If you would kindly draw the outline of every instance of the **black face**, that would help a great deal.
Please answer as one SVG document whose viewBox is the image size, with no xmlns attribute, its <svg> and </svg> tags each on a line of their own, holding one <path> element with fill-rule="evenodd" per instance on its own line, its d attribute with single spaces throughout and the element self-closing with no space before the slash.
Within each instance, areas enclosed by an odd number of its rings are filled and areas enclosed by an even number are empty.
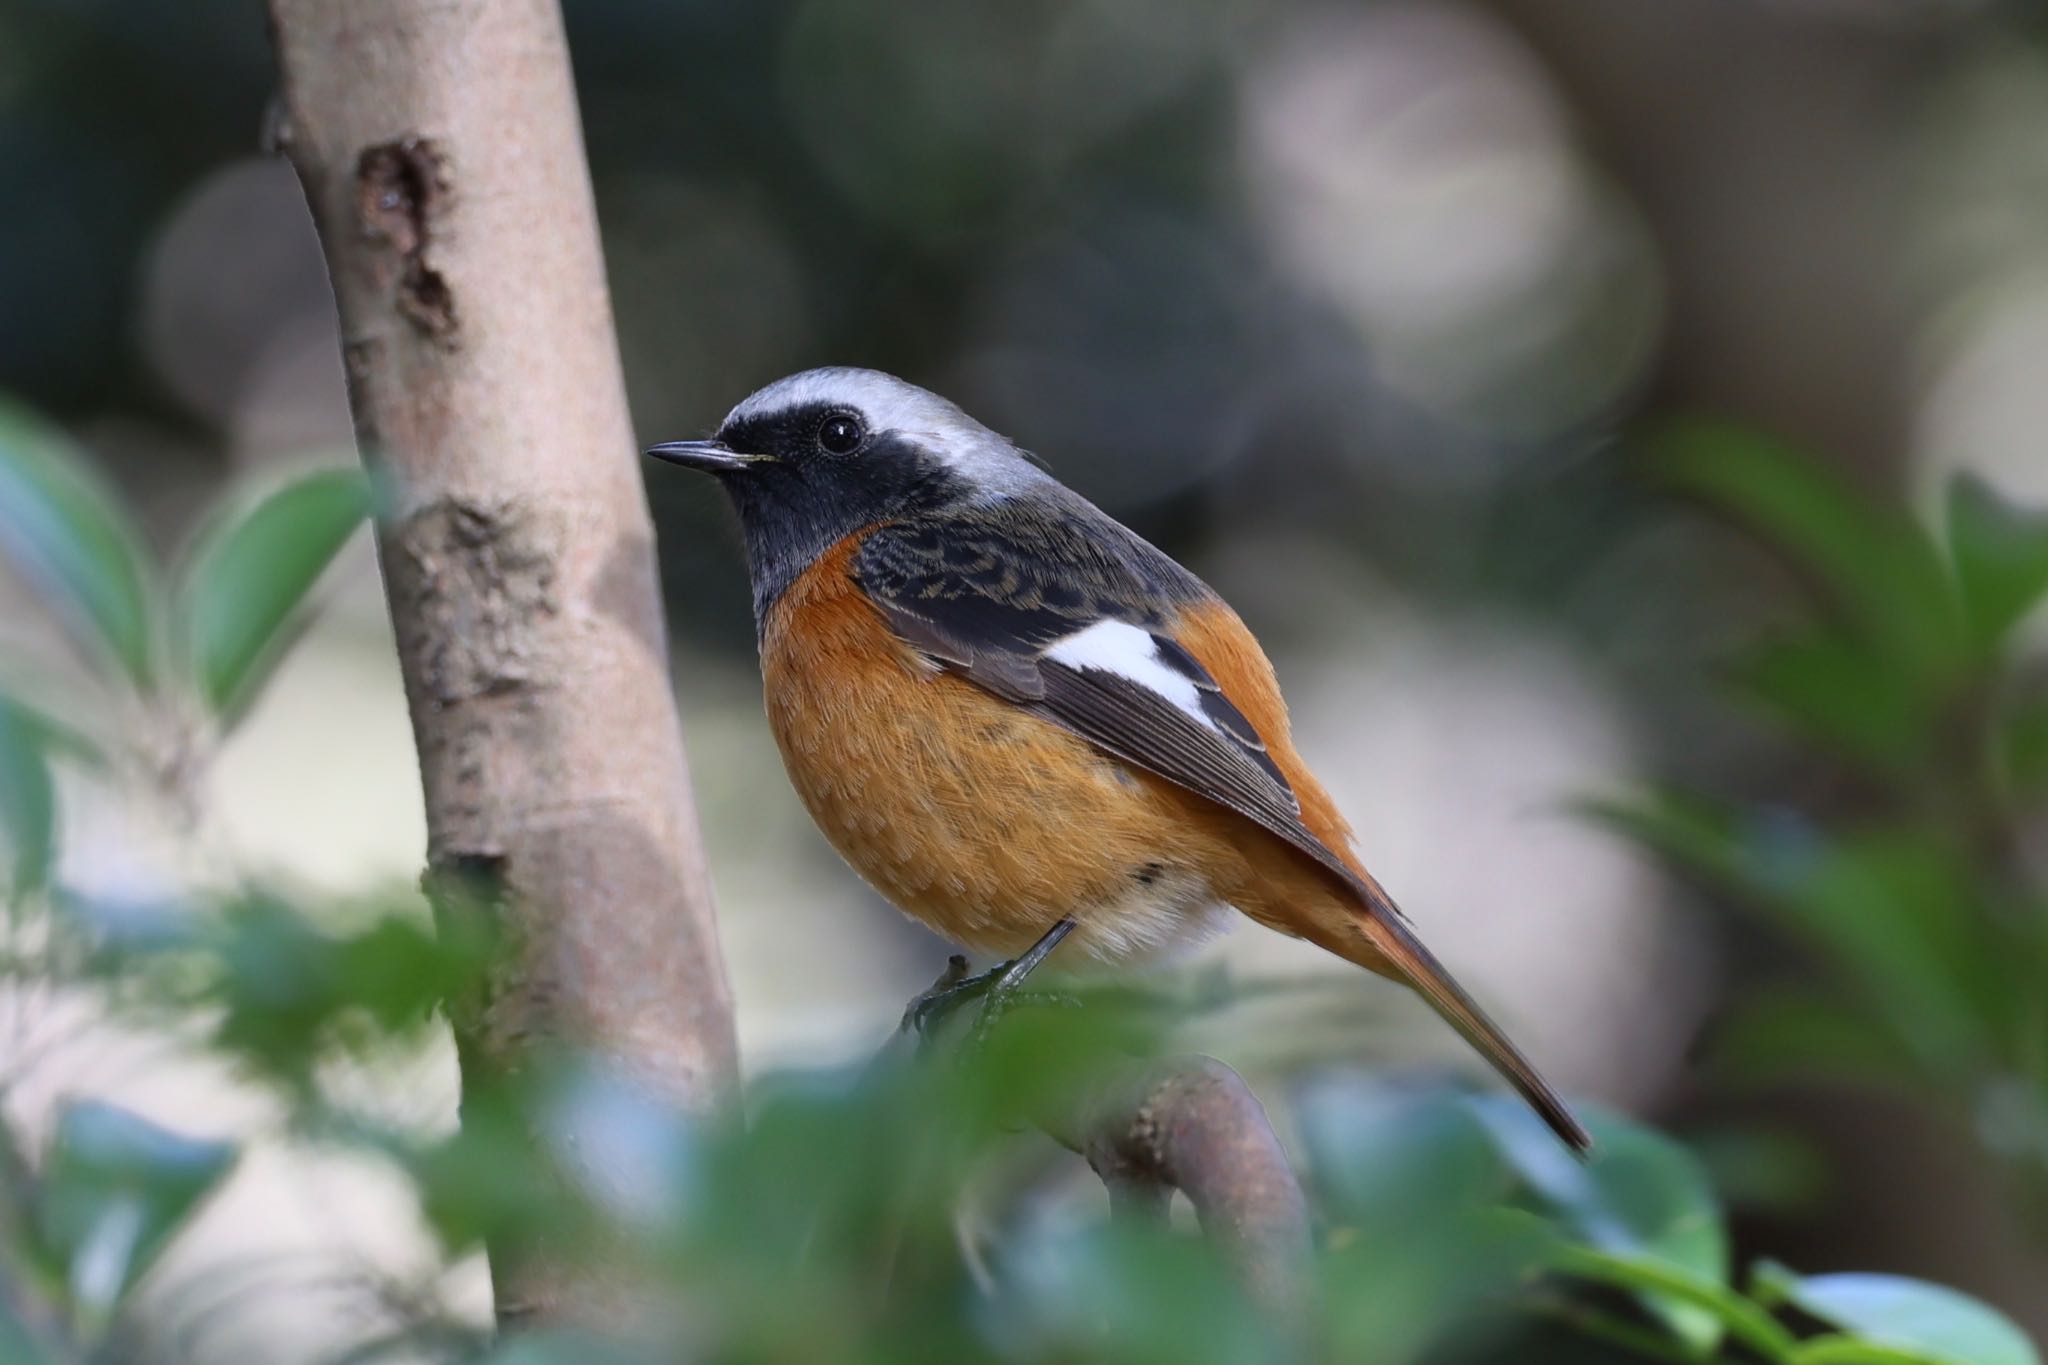
<svg viewBox="0 0 2048 1365">
<path fill-rule="evenodd" d="M 866 418 L 853 407 L 818 402 L 746 419 L 730 420 L 718 432 L 718 439 L 736 453 L 772 456 L 783 464 L 798 465 L 846 460 L 859 455 L 874 438 Z"/>
<path fill-rule="evenodd" d="M 956 501 L 967 492 L 966 486 L 934 453 L 900 433 L 874 430 L 865 415 L 854 408 L 827 402 L 805 405 L 726 423 L 716 439 L 736 455 L 764 457 L 715 470 L 741 516 L 753 578 L 757 619 L 800 572 L 847 535 L 868 526 Z"/>
</svg>

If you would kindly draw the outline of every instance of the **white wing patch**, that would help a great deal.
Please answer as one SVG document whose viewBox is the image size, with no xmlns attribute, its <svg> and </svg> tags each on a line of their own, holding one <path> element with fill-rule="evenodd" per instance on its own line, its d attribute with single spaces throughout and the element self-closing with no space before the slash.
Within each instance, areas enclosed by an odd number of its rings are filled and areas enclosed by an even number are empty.
<svg viewBox="0 0 2048 1365">
<path fill-rule="evenodd" d="M 1213 731 L 1217 727 L 1203 707 L 1197 682 L 1161 659 L 1151 632 L 1126 622 L 1106 618 L 1054 643 L 1046 652 L 1046 658 L 1074 669 L 1110 672 L 1173 703 L 1176 707 Z"/>
</svg>

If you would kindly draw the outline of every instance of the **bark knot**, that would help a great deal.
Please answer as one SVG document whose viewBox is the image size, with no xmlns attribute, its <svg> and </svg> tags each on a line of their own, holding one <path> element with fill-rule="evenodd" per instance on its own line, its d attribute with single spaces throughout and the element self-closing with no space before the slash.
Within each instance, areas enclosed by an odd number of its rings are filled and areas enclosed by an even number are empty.
<svg viewBox="0 0 2048 1365">
<path fill-rule="evenodd" d="M 422 334 L 448 347 L 455 344 L 459 325 L 452 288 L 430 259 L 438 224 L 449 199 L 452 186 L 446 159 L 434 140 L 411 136 L 366 147 L 358 159 L 355 176 L 358 221 L 365 236 L 377 248 L 385 287 L 392 291 L 398 312 Z"/>
<path fill-rule="evenodd" d="M 393 598 L 406 601 L 412 610 L 395 614 L 408 638 L 401 641 L 404 656 L 418 661 L 418 681 L 435 707 L 448 707 L 474 698 L 504 695 L 526 689 L 545 673 L 539 640 L 546 620 L 557 613 L 556 576 L 557 538 L 534 511 L 512 500 L 491 504 L 451 497 L 423 508 L 403 520 L 392 539 L 396 554 L 389 556 Z"/>
</svg>

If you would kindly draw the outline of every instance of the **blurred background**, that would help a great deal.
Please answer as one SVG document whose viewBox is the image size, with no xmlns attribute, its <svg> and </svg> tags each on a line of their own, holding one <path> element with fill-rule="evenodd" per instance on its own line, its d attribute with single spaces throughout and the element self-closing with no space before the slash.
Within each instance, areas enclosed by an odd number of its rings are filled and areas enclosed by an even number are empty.
<svg viewBox="0 0 2048 1365">
<path fill-rule="evenodd" d="M 1760 632 L 1811 610 L 1799 575 L 1647 472 L 1661 432 L 1700 416 L 1773 439 L 1871 497 L 1932 515 L 1949 477 L 1974 470 L 2019 505 L 2048 504 L 2048 29 L 2017 0 L 1383 0 L 1079 0 L 986 9 L 937 0 L 642 5 L 571 0 L 566 9 L 632 407 L 645 441 L 702 435 L 754 387 L 812 364 L 873 365 L 943 392 L 1218 586 L 1266 641 L 1293 702 L 1299 741 L 1355 823 L 1365 855 L 1435 945 L 1567 1089 L 1649 1117 L 1695 1147 L 1734 1208 L 1737 1248 L 1953 1282 L 2048 1333 L 2048 1230 L 2009 1167 L 2042 1158 L 2039 1094 L 2007 1104 L 1814 1068 L 1761 1085 L 1717 1061 L 1717 1039 L 1762 987 L 1826 986 L 1829 956 L 1575 808 L 1583 799 L 1680 789 L 1815 828 L 1870 814 L 1874 786 L 1728 695 L 1728 661 Z M 296 180 L 257 148 L 272 77 L 261 17 L 246 3 L 5 0 L 0 41 L 0 389 L 69 432 L 171 560 L 228 487 L 353 455 L 331 298 Z M 857 884 L 813 831 L 788 789 L 761 716 L 744 577 L 732 524 L 708 484 L 652 474 L 676 667 L 750 1073 L 868 1054 L 948 951 Z M 175 777 L 198 823 L 116 784 L 67 777 L 63 878 L 83 894 L 128 904 L 244 868 L 343 898 L 410 886 L 425 844 L 404 705 L 367 538 L 356 538 L 321 587 L 322 611 L 231 739 Z M 391 1177 L 358 1160 L 291 1149 L 275 1112 L 176 1042 L 11 1001 L 9 1113 L 32 1128 L 61 1096 L 102 1093 L 179 1129 L 264 1135 L 204 1217 L 214 1251 L 314 1262 L 336 1247 L 396 1273 L 431 1256 Z M 1305 1060 L 1350 1057 L 1402 1072 L 1464 1066 L 1457 1045 L 1398 993 L 1246 925 L 1180 974 L 1261 988 L 1193 1025 L 1199 1044 L 1279 1086 Z M 0 578 L 5 677 L 70 701 L 88 697 L 85 671 L 24 580 Z M 411 1118 L 453 1124 L 453 1057 L 430 1047 L 396 1087 Z M 485 1303 L 473 1265 L 450 1292 L 465 1312 Z"/>
</svg>

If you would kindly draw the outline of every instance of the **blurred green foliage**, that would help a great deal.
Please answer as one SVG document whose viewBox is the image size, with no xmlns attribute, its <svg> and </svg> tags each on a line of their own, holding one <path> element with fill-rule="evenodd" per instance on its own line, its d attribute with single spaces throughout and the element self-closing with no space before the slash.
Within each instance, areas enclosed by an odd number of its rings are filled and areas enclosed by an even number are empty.
<svg viewBox="0 0 2048 1365">
<path fill-rule="evenodd" d="M 1401 1089 L 1345 1072 L 1298 1077 L 1286 1108 L 1317 1215 L 1314 1313 L 1276 1323 L 1246 1296 L 1217 1246 L 1186 1228 L 1113 1220 L 1036 1130 L 1160 1042 L 1142 1009 L 1019 1010 L 972 1056 L 889 1050 L 867 1067 L 759 1078 L 743 1116 L 687 1121 L 598 1057 L 537 1056 L 513 1074 L 468 1076 L 461 1129 L 445 1136 L 404 1127 L 350 1102 L 330 1082 L 335 1066 L 417 1046 L 445 1008 L 482 988 L 494 949 L 477 916 L 451 916 L 436 935 L 417 901 L 337 907 L 258 885 L 155 909 L 95 904 L 61 877 L 53 771 L 63 764 L 133 766 L 119 709 L 78 728 L 24 698 L 0 702 L 0 808 L 11 849 L 11 977 L 90 991 L 110 1013 L 195 1038 L 278 1099 L 298 1135 L 379 1157 L 405 1176 L 449 1259 L 480 1247 L 536 1246 L 620 1268 L 659 1310 L 605 1338 L 545 1333 L 494 1345 L 482 1331 L 401 1320 L 386 1337 L 335 1345 L 337 1360 L 437 1357 L 515 1362 L 944 1360 L 1202 1362 L 1327 1358 L 1365 1361 L 1759 1361 L 1783 1365 L 2040 1365 L 2011 1324 L 1962 1295 L 1909 1280 L 1738 1268 L 1720 1201 L 1684 1145 L 1617 1114 L 1595 1115 L 1600 1155 L 1579 1165 L 1516 1103 L 1447 1089 Z M 117 691 L 206 746 L 247 709 L 319 575 L 370 506 L 357 476 L 326 471 L 222 508 L 165 593 L 122 512 L 48 426 L 12 409 L 0 431 L 0 538 Z M 1987 697 L 1967 772 L 2010 782 L 2010 711 L 1996 685 L 2003 641 L 2048 580 L 2038 528 L 1977 490 L 1959 493 L 1950 558 L 1776 456 L 1718 445 L 1675 466 L 1764 520 L 1833 578 L 1847 609 L 1747 683 L 1795 720 L 1827 713 L 1826 692 L 1855 680 L 1887 717 L 1931 718 L 1955 688 Z M 1834 953 L 1909 1061 L 2040 1081 L 2017 984 L 2040 947 L 2027 922 L 1976 913 L 1992 846 L 1924 825 L 1867 839 L 1755 839 L 1741 819 L 1673 802 L 1612 812 L 1661 845 L 1760 893 Z M 0 1126 L 0 1362 L 121 1359 L 136 1286 L 235 1166 L 233 1143 L 184 1137 L 109 1104 L 76 1100 L 40 1144 Z M 1808 728 L 1889 778 L 1909 782 L 1946 747 L 1863 718 Z"/>
<path fill-rule="evenodd" d="M 62 433 L 12 402 L 0 408 L 0 506 L 8 511 L 0 526 L 11 560 L 42 590 L 44 597 L 86 648 L 110 657 L 137 687 L 149 687 L 154 673 L 153 582 L 136 528 Z"/>
<path fill-rule="evenodd" d="M 366 481 L 354 469 L 319 472 L 284 485 L 250 508 L 229 510 L 199 539 L 181 583 L 175 619 L 182 622 L 187 665 L 202 700 L 214 711 L 230 715 L 262 681 L 262 670 L 308 590 L 369 513 Z"/>
<path fill-rule="evenodd" d="M 237 721 L 288 640 L 311 586 L 371 511 L 367 480 L 353 469 L 306 473 L 258 496 L 225 499 L 174 573 L 153 560 L 135 523 L 62 430 L 0 395 L 0 545 L 78 646 L 92 689 L 83 697 L 29 677 L 0 678 L 0 807 L 22 818 L 8 821 L 18 886 L 27 890 L 48 874 L 55 828 L 48 798 L 47 756 L 55 751 L 138 774 L 173 801 L 190 799 L 189 777 Z"/>
<path fill-rule="evenodd" d="M 2041 739 L 2048 700 L 2022 627 L 2048 595 L 2048 515 L 2014 507 L 1968 476 L 1949 487 L 1937 533 L 1900 510 L 1872 502 L 1788 452 L 1734 428 L 1691 427 L 1666 445 L 1662 471 L 1677 484 L 1749 524 L 1810 583 L 1817 610 L 1781 625 L 1731 668 L 1734 694 L 1805 746 L 1809 775 L 1829 773 L 1849 790 L 1824 819 L 1781 801 L 1716 799 L 1676 791 L 1599 807 L 1604 817 L 1754 909 L 1811 955 L 1822 984 L 1786 979 L 1760 985 L 1719 1043 L 1725 1067 L 1745 1081 L 1851 1077 L 1939 1099 L 1965 1118 L 1986 1149 L 2008 1162 L 2048 1216 L 2048 1019 L 2041 984 L 2048 976 L 2048 892 L 2026 829 L 2048 794 Z"/>
</svg>

